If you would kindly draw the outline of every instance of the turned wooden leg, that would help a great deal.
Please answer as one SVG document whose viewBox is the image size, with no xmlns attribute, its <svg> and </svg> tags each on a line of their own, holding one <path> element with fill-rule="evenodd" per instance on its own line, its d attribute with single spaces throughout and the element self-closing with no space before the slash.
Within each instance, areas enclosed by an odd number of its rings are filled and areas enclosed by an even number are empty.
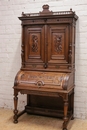
<svg viewBox="0 0 87 130">
<path fill-rule="evenodd" d="M 18 96 L 17 98 L 18 93 L 15 89 L 14 91 L 14 123 L 18 123 L 18 114 L 17 116 L 18 112 L 17 108 L 18 100 Z"/>
<path fill-rule="evenodd" d="M 64 100 L 64 119 L 63 126 L 63 130 L 67 130 L 67 127 L 68 117 L 67 113 L 68 115 L 68 100 Z"/>
<path fill-rule="evenodd" d="M 74 91 L 71 95 L 71 104 L 72 116 L 71 120 L 75 119 L 74 118 L 74 114 L 73 116 L 74 112 Z"/>
</svg>

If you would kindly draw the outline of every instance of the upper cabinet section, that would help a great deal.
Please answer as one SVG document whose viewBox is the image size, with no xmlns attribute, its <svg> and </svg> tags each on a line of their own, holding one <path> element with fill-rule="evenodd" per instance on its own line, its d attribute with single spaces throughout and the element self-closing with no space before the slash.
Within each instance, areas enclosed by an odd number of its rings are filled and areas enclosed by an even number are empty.
<svg viewBox="0 0 87 130">
<path fill-rule="evenodd" d="M 74 69 L 75 63 L 75 27 L 77 18 L 78 18 L 76 14 L 70 8 L 70 11 L 66 11 L 56 12 L 49 11 L 49 7 L 48 5 L 44 5 L 43 7 L 43 11 L 38 13 L 34 13 L 28 14 L 22 13 L 22 16 L 18 18 L 22 21 L 22 69 L 31 70 L 35 70 L 54 71 L 63 71 L 70 72 Z"/>
</svg>

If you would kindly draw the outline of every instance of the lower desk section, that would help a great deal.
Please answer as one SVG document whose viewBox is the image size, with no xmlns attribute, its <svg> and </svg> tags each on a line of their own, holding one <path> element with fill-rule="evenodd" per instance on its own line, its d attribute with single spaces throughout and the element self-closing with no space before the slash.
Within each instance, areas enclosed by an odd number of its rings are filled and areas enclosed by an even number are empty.
<svg viewBox="0 0 87 130">
<path fill-rule="evenodd" d="M 52 109 L 59 110 L 57 109 L 62 110 L 63 110 L 63 101 L 62 97 L 58 96 L 60 97 L 53 97 L 47 96 L 33 95 L 27 95 L 27 106 L 33 107 L 44 108 L 48 109 Z"/>
<path fill-rule="evenodd" d="M 32 114 L 37 114 L 41 115 L 50 116 L 56 117 L 63 118 L 64 122 L 63 123 L 63 130 L 67 130 L 67 125 L 69 121 L 73 116 L 73 111 L 74 105 L 73 107 L 74 93 L 74 73 L 62 73 L 48 72 L 30 71 L 19 71 L 15 79 L 14 87 L 14 123 L 18 123 L 18 118 L 23 114 L 26 112 Z M 27 104 L 22 112 L 18 113 L 17 107 L 18 103 L 18 96 L 19 92 L 22 94 L 27 94 Z"/>
<path fill-rule="evenodd" d="M 64 110 L 64 102 L 62 97 L 50 97 L 46 96 L 32 95 L 27 95 L 27 104 L 25 108 L 27 112 L 27 113 L 32 114 L 36 114 L 48 116 L 63 118 Z M 68 100 L 69 98 L 68 113 L 68 117 L 72 112 L 73 114 L 73 105 L 72 107 L 73 100 L 71 103 L 72 97 L 72 93 L 70 96 L 69 94 Z"/>
<path fill-rule="evenodd" d="M 28 114 L 33 114 L 45 116 L 56 117 L 64 119 L 63 118 L 64 113 L 63 110 L 55 110 L 51 109 L 41 108 L 35 107 L 25 106 L 25 109 Z M 72 114 L 72 111 L 68 111 L 68 115 L 67 113 L 68 117 Z"/>
</svg>

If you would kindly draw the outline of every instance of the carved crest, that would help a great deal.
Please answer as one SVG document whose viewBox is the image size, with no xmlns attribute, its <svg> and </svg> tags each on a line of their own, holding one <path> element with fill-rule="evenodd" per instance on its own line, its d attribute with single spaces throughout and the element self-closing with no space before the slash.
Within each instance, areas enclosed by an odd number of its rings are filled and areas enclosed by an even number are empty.
<svg viewBox="0 0 87 130">
<path fill-rule="evenodd" d="M 52 15 L 53 13 L 53 12 L 49 10 L 49 5 L 43 5 L 42 8 L 43 6 L 43 11 L 39 13 L 41 14 L 39 15 L 49 15 L 47 14 Z"/>
</svg>

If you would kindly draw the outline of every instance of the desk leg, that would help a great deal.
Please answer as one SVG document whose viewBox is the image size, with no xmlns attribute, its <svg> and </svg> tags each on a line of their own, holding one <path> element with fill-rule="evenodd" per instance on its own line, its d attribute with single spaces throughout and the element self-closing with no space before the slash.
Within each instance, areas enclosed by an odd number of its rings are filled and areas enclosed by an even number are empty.
<svg viewBox="0 0 87 130">
<path fill-rule="evenodd" d="M 17 98 L 18 92 L 17 90 L 14 90 L 14 123 L 18 123 L 18 114 L 17 116 L 18 112 L 17 108 L 18 100 L 18 96 Z"/>
<path fill-rule="evenodd" d="M 68 99 L 64 100 L 64 119 L 63 126 L 63 130 L 67 130 L 68 117 L 67 115 L 68 113 Z"/>
<path fill-rule="evenodd" d="M 74 118 L 74 114 L 73 116 L 74 112 L 74 109 L 73 111 L 74 107 L 74 91 L 71 95 L 71 104 L 72 116 L 71 120 L 75 119 Z"/>
</svg>

